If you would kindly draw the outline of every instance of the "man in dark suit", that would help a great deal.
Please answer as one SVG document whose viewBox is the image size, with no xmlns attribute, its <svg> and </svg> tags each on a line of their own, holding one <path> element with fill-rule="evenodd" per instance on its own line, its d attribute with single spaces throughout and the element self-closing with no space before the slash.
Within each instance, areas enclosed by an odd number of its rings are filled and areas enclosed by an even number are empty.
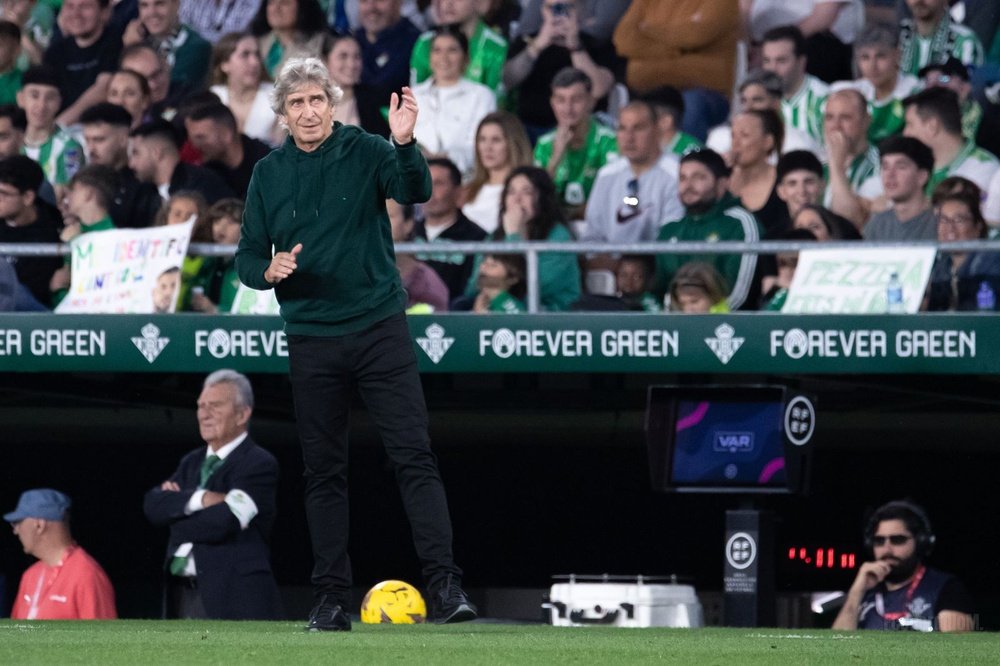
<svg viewBox="0 0 1000 666">
<path fill-rule="evenodd" d="M 281 619 L 277 587 L 270 567 L 268 540 L 275 516 L 278 469 L 276 458 L 248 438 L 247 427 L 253 408 L 253 394 L 248 378 L 232 370 L 219 370 L 206 377 L 197 410 L 200 433 L 208 445 L 186 454 L 172 476 L 145 495 L 144 512 L 153 525 L 170 527 L 166 562 L 167 580 L 164 616 L 175 618 L 253 619 Z"/>
</svg>

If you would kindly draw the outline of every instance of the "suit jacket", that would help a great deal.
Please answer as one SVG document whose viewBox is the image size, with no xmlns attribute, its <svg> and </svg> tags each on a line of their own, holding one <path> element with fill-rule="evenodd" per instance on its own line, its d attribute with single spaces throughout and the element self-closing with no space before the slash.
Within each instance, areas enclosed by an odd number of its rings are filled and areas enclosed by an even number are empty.
<svg viewBox="0 0 1000 666">
<path fill-rule="evenodd" d="M 170 528 L 165 567 L 181 544 L 192 542 L 199 589 L 208 617 L 220 619 L 281 619 L 282 615 L 277 587 L 270 565 L 268 541 L 275 517 L 278 465 L 274 457 L 247 437 L 223 462 L 207 481 L 206 490 L 224 493 L 237 488 L 247 493 L 257 505 L 258 513 L 244 531 L 225 502 L 185 515 L 185 506 L 198 487 L 201 466 L 206 456 L 206 447 L 201 447 L 185 455 L 170 480 L 181 486 L 181 492 L 161 490 L 158 485 L 146 493 L 143 511 L 152 524 Z"/>
</svg>

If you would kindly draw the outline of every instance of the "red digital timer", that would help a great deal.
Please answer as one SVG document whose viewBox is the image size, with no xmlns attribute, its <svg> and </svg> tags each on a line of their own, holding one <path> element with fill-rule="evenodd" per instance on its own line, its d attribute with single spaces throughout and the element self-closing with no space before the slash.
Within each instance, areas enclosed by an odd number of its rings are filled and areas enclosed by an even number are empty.
<svg viewBox="0 0 1000 666">
<path fill-rule="evenodd" d="M 801 562 L 807 565 L 820 569 L 850 570 L 856 567 L 856 553 L 838 552 L 835 548 L 811 547 L 797 547 L 793 546 L 788 548 L 788 560 Z"/>
</svg>

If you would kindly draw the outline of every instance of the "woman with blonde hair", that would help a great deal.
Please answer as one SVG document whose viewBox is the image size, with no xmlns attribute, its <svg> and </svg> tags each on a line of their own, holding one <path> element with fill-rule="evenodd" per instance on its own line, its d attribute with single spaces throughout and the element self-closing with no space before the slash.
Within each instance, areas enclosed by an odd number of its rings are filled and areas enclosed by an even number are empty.
<svg viewBox="0 0 1000 666">
<path fill-rule="evenodd" d="M 461 210 L 465 215 L 488 233 L 495 231 L 498 225 L 502 191 L 507 178 L 514 168 L 532 165 L 532 150 L 525 130 L 520 120 L 514 115 L 505 111 L 495 111 L 488 114 L 480 121 L 476 134 L 473 174 L 465 190 L 465 204 Z"/>
<path fill-rule="evenodd" d="M 172 195 L 169 200 L 165 202 L 156 215 L 153 226 L 165 226 L 184 223 L 193 218 L 194 222 L 190 239 L 192 243 L 212 243 L 211 221 L 207 218 L 208 206 L 203 196 L 198 192 L 191 190 L 181 190 Z M 208 257 L 189 255 L 184 258 L 181 269 L 181 283 L 177 295 L 177 310 L 188 309 L 191 296 L 191 288 L 196 277 L 203 269 Z"/>
</svg>

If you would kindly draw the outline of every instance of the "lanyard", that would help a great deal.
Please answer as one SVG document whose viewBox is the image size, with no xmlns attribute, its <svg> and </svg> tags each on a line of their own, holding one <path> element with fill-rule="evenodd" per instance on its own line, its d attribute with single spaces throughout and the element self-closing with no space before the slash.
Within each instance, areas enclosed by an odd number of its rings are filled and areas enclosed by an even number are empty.
<svg viewBox="0 0 1000 666">
<path fill-rule="evenodd" d="M 39 611 L 38 607 L 41 600 L 43 587 L 47 590 L 53 585 L 60 573 L 63 565 L 75 549 L 75 545 L 69 547 L 64 554 L 59 564 L 53 567 L 45 567 L 42 572 L 36 585 L 35 592 L 31 597 L 30 604 L 26 619 L 36 619 Z M 51 570 L 54 574 L 51 579 L 47 581 L 46 573 Z"/>
<path fill-rule="evenodd" d="M 917 587 L 920 583 L 926 571 L 926 567 L 922 564 L 917 570 L 905 594 L 904 605 L 907 610 L 894 612 L 885 612 L 885 606 L 883 597 L 881 592 L 876 594 L 876 609 L 883 618 L 890 621 L 895 621 L 900 619 L 909 615 L 909 603 L 911 602 Z"/>
</svg>

